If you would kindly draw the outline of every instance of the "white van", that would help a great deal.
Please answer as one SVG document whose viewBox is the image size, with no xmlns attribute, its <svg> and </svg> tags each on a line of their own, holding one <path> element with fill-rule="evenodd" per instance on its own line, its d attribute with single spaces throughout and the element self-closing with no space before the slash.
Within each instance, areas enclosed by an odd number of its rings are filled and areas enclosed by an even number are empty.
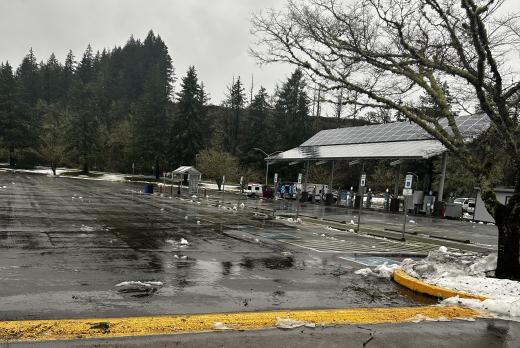
<svg viewBox="0 0 520 348">
<path fill-rule="evenodd" d="M 254 183 L 248 183 L 245 193 L 249 196 L 251 196 L 255 195 L 261 197 L 262 197 L 263 193 L 263 186 L 262 184 Z"/>
</svg>

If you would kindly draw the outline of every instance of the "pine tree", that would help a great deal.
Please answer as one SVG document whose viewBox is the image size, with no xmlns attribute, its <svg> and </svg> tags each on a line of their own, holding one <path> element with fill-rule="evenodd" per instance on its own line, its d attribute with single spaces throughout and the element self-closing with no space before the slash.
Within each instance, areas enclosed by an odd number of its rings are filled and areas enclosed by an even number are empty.
<svg viewBox="0 0 520 348">
<path fill-rule="evenodd" d="M 75 58 L 72 51 L 70 49 L 66 57 L 64 66 L 62 72 L 62 80 L 61 84 L 62 88 L 62 102 L 69 96 L 73 81 L 76 69 L 76 65 Z"/>
<path fill-rule="evenodd" d="M 98 134 L 98 103 L 94 84 L 90 83 L 84 83 L 80 80 L 75 80 L 71 92 L 71 101 L 69 109 L 69 116 L 67 134 L 67 138 L 69 146 L 68 151 L 75 156 L 74 161 L 81 163 L 84 174 L 88 174 L 95 154 Z"/>
<path fill-rule="evenodd" d="M 178 165 L 190 165 L 195 163 L 195 155 L 203 148 L 204 142 L 204 130 L 206 127 L 206 96 L 202 86 L 199 85 L 197 75 L 195 68 L 192 65 L 188 70 L 186 76 L 182 78 L 181 87 L 181 91 L 177 94 L 178 98 L 178 109 L 175 120 L 175 126 L 177 133 L 174 140 L 175 148 L 175 158 Z"/>
<path fill-rule="evenodd" d="M 88 83 L 93 82 L 95 76 L 94 65 L 94 59 L 92 49 L 89 43 L 77 68 L 76 72 L 77 76 L 81 81 L 84 85 Z"/>
<path fill-rule="evenodd" d="M 42 113 L 43 117 L 42 128 L 39 136 L 40 140 L 37 151 L 50 167 L 54 175 L 56 175 L 57 166 L 61 164 L 65 157 L 67 148 L 65 142 L 65 134 L 66 134 L 64 110 L 58 103 L 52 104 L 48 104 L 43 101 L 40 101 L 37 106 L 38 110 Z"/>
<path fill-rule="evenodd" d="M 23 135 L 20 131 L 22 127 L 17 127 L 16 122 L 17 121 L 15 111 L 15 81 L 12 69 L 8 62 L 5 64 L 1 64 L 0 67 L 0 140 L 4 146 L 8 148 L 9 152 L 9 163 L 12 167 L 14 164 L 14 151 L 18 144 L 18 142 Z"/>
<path fill-rule="evenodd" d="M 58 101 L 62 97 L 63 93 L 63 87 L 61 79 L 62 77 L 62 71 L 63 67 L 61 66 L 53 52 L 46 63 L 41 66 L 42 80 L 42 99 L 49 103 L 53 103 Z"/>
<path fill-rule="evenodd" d="M 297 68 L 277 92 L 276 99 L 275 110 L 277 115 L 281 120 L 283 124 L 283 128 L 281 132 L 281 138 L 278 143 L 284 148 L 289 148 L 297 146 L 309 136 L 309 122 L 308 118 L 309 112 L 309 99 L 306 90 L 306 84 L 301 70 Z"/>
<path fill-rule="evenodd" d="M 264 87 L 261 87 L 257 93 L 253 98 L 248 108 L 247 119 L 247 127 L 245 127 L 243 131 L 245 136 L 243 141 L 245 152 L 245 158 L 247 163 L 255 162 L 258 167 L 263 167 L 265 164 L 260 156 L 255 152 L 249 151 L 254 148 L 260 148 L 265 151 L 270 152 L 274 150 L 274 145 L 273 138 L 274 130 L 272 116 L 272 108 L 269 102 L 269 95 Z"/>
<path fill-rule="evenodd" d="M 229 152 L 234 155 L 238 154 L 240 152 L 239 145 L 241 126 L 241 119 L 242 117 L 246 99 L 244 87 L 239 76 L 228 89 L 228 93 L 227 98 L 224 103 L 224 106 L 228 108 L 228 112 L 226 116 L 226 147 Z"/>
<path fill-rule="evenodd" d="M 144 93 L 136 106 L 134 122 L 136 142 L 135 143 L 136 147 L 135 152 L 143 165 L 147 168 L 153 167 L 155 176 L 158 179 L 160 175 L 160 164 L 166 162 L 167 147 L 170 136 L 171 123 L 168 108 L 168 101 L 167 90 L 164 84 L 164 79 L 160 71 L 159 66 L 155 66 L 150 72 L 144 86 Z"/>
<path fill-rule="evenodd" d="M 41 95 L 41 82 L 39 68 L 34 54 L 32 48 L 22 61 L 15 74 L 15 96 L 14 94 L 15 107 L 14 118 L 11 124 L 11 130 L 10 153 L 14 156 L 14 150 L 17 149 L 21 150 L 36 146 L 38 142 L 38 135 L 40 130 L 41 122 L 35 108 L 37 102 Z"/>
</svg>

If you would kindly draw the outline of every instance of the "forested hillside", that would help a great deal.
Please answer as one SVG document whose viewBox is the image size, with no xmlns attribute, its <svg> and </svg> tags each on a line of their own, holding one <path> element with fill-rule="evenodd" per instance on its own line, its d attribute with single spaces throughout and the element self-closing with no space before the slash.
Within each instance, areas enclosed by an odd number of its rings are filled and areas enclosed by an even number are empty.
<svg viewBox="0 0 520 348">
<path fill-rule="evenodd" d="M 220 105 L 213 105 L 194 66 L 186 72 L 176 72 L 167 47 L 160 36 L 150 31 L 144 41 L 131 37 L 124 46 L 97 52 L 89 45 L 84 53 L 77 57 L 71 50 L 62 62 L 53 54 L 45 61 L 40 62 L 31 49 L 19 66 L 13 66 L 11 61 L 0 64 L 0 159 L 18 168 L 45 165 L 53 168 L 63 165 L 80 168 L 86 173 L 90 170 L 129 172 L 148 174 L 171 170 L 179 165 L 194 165 L 197 154 L 205 149 L 225 152 L 236 158 L 240 166 L 249 170 L 260 169 L 264 166 L 262 155 L 251 149 L 258 147 L 269 153 L 290 148 L 299 144 L 320 129 L 364 122 L 357 120 L 340 120 L 311 116 L 311 101 L 307 84 L 301 71 L 297 70 L 273 92 L 261 87 L 255 91 L 246 88 L 240 77 L 230 77 L 230 85 L 221 87 L 226 91 L 226 100 Z"/>
</svg>

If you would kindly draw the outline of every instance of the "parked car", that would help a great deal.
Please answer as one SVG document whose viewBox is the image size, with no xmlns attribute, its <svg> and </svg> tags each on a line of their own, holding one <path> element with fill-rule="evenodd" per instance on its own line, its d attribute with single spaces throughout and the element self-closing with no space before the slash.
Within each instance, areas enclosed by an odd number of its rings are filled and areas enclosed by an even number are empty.
<svg viewBox="0 0 520 348">
<path fill-rule="evenodd" d="M 262 185 L 262 197 L 265 198 L 274 198 L 274 193 L 272 188 L 268 186 L 264 185 L 263 187 Z"/>
<path fill-rule="evenodd" d="M 251 197 L 254 196 L 262 197 L 263 195 L 263 187 L 264 185 L 256 183 L 248 183 L 247 187 L 245 191 L 247 195 Z"/>
<path fill-rule="evenodd" d="M 455 198 L 453 202 L 454 203 L 458 204 L 463 205 L 464 203 L 468 198 Z"/>
<path fill-rule="evenodd" d="M 469 198 L 463 205 L 463 210 L 471 214 L 473 214 L 475 209 L 475 199 L 473 198 Z"/>
<path fill-rule="evenodd" d="M 466 212 L 472 214 L 474 213 L 475 205 L 475 199 L 473 198 L 457 198 L 455 199 L 454 199 L 453 203 L 458 204 L 460 204 L 462 207 L 463 212 Z"/>
</svg>

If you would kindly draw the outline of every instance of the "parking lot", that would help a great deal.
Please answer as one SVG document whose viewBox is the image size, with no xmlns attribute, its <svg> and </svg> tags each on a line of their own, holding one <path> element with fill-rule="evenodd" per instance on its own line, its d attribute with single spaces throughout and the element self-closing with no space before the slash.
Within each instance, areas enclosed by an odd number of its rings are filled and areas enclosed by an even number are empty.
<svg viewBox="0 0 520 348">
<path fill-rule="evenodd" d="M 0 172 L 0 276 L 2 283 L 0 290 L 0 318 L 4 320 L 44 318 L 113 316 L 210 312 L 289 308 L 315 308 L 418 305 L 434 301 L 411 293 L 386 279 L 367 278 L 354 274 L 355 270 L 375 261 L 369 257 L 376 251 L 401 247 L 394 243 L 328 229 L 324 226 L 291 224 L 281 220 L 267 219 L 249 209 L 234 209 L 214 206 L 211 200 L 181 199 L 140 194 L 141 185 Z M 358 263 L 353 255 L 364 250 L 367 258 Z M 422 248 L 409 245 L 408 253 Z"/>
</svg>

